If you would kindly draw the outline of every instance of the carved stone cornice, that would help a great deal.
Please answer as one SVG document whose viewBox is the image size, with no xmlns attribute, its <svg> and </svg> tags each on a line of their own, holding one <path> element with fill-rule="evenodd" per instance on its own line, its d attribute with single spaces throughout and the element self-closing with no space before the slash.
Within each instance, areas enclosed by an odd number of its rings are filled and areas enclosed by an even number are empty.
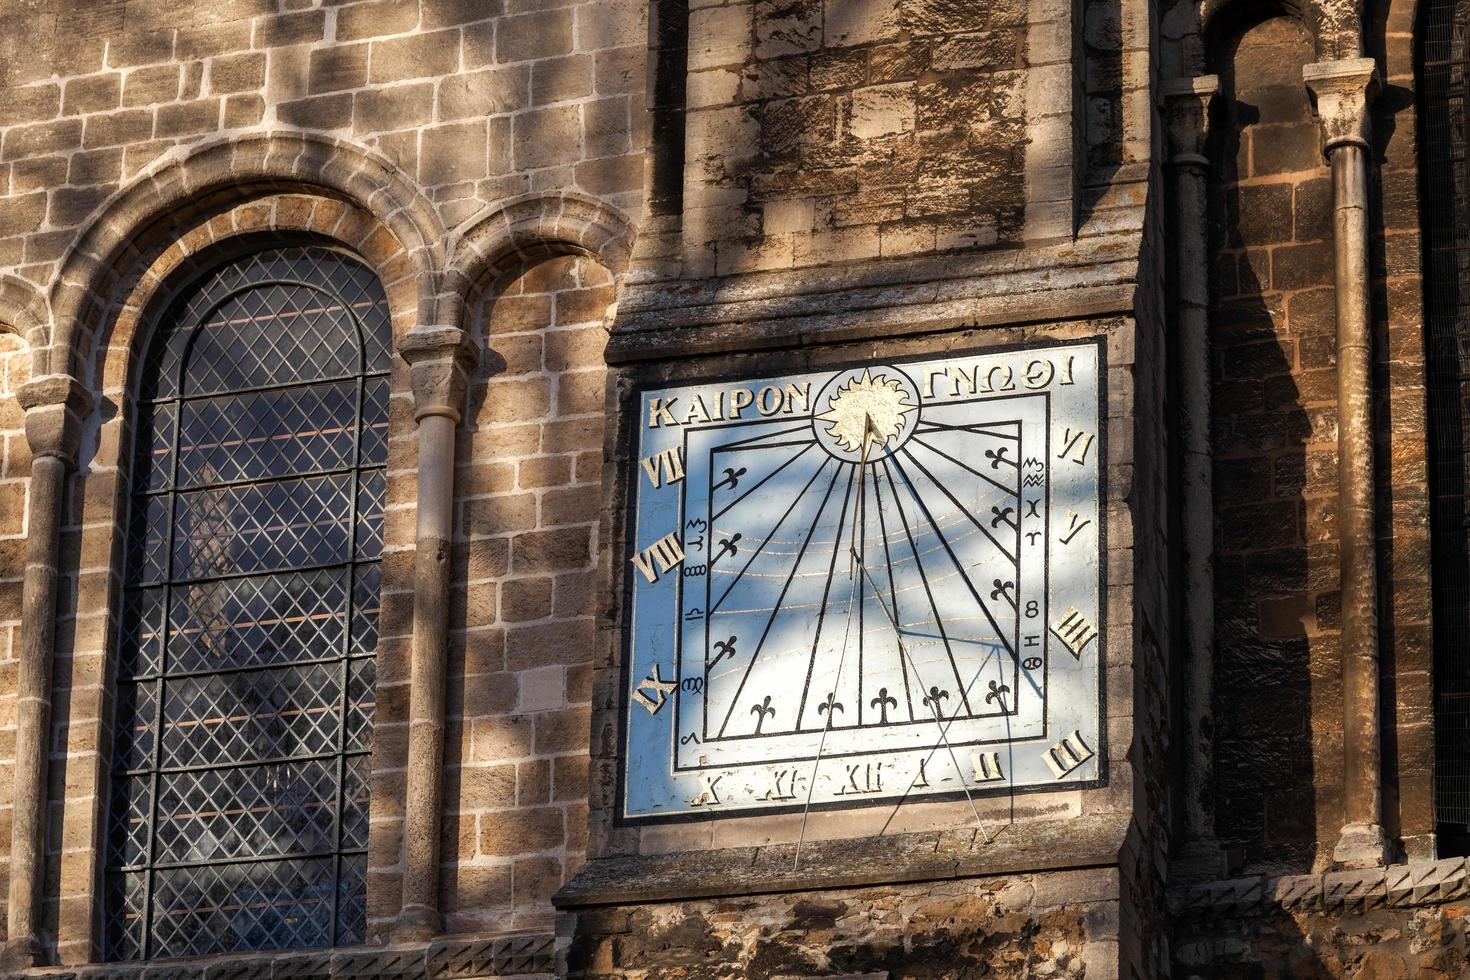
<svg viewBox="0 0 1470 980">
<path fill-rule="evenodd" d="M 17 400 L 25 411 L 25 432 L 33 457 L 56 457 L 69 467 L 76 466 L 82 423 L 92 408 L 93 400 L 90 393 L 78 379 L 66 374 L 50 374 L 34 378 L 22 385 L 17 392 Z"/>
<path fill-rule="evenodd" d="M 1367 149 L 1369 132 L 1369 107 L 1379 88 L 1376 64 L 1372 58 L 1349 58 L 1303 65 L 1303 78 L 1313 97 L 1322 131 L 1324 155 L 1330 155 L 1338 146 L 1355 145 Z"/>
<path fill-rule="evenodd" d="M 1206 167 L 1208 163 L 1205 152 L 1209 135 L 1209 121 L 1211 103 L 1220 90 L 1219 78 L 1215 74 L 1176 79 L 1165 83 L 1163 87 L 1169 142 L 1169 162 L 1178 166 Z"/>
<path fill-rule="evenodd" d="M 466 332 L 455 326 L 421 326 L 410 330 L 398 344 L 398 352 L 411 367 L 411 384 L 414 397 L 416 422 L 431 416 L 445 416 L 458 423 L 461 418 L 468 378 L 478 361 L 478 353 Z"/>
</svg>

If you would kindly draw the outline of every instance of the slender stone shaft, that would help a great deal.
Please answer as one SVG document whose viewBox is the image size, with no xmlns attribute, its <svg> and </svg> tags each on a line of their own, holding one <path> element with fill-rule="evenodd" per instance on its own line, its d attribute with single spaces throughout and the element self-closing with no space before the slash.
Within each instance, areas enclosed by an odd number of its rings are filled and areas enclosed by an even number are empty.
<svg viewBox="0 0 1470 980">
<path fill-rule="evenodd" d="M 402 903 L 393 935 L 400 941 L 423 941 L 442 932 L 439 902 L 439 880 L 448 627 L 456 433 L 468 375 L 475 361 L 463 331 L 453 327 L 429 327 L 410 332 L 399 347 L 411 366 L 419 438 L 414 613 L 410 669 L 409 735 L 403 841 Z"/>
<path fill-rule="evenodd" d="M 9 882 L 6 962 L 11 967 L 39 965 L 45 958 L 40 929 L 45 858 L 45 810 L 57 610 L 58 556 L 67 476 L 76 463 L 80 419 L 90 403 L 80 383 L 66 375 L 47 375 L 27 383 L 17 395 L 26 412 L 26 435 L 33 451 L 28 497 L 27 553 L 23 584 L 21 637 L 17 681 L 16 756 Z"/>
<path fill-rule="evenodd" d="M 1368 271 L 1368 107 L 1376 88 L 1376 70 L 1372 59 L 1358 58 L 1304 65 L 1304 78 L 1315 96 L 1332 176 L 1333 200 L 1335 313 L 1337 322 L 1339 527 L 1342 610 L 1341 649 L 1344 721 L 1344 826 L 1333 854 L 1336 863 L 1350 869 L 1386 864 L 1387 846 L 1382 825 L 1382 781 L 1380 735 L 1371 323 Z"/>
<path fill-rule="evenodd" d="M 1180 80 L 1166 88 L 1175 198 L 1173 241 L 1176 258 L 1176 309 L 1182 527 L 1185 574 L 1184 616 L 1185 644 L 1183 836 L 1178 857 L 1181 877 L 1212 879 L 1224 872 L 1215 832 L 1212 800 L 1214 639 L 1213 519 L 1213 466 L 1210 434 L 1211 424 L 1207 193 L 1209 163 L 1206 156 L 1210 104 L 1220 87 L 1216 75 Z"/>
</svg>

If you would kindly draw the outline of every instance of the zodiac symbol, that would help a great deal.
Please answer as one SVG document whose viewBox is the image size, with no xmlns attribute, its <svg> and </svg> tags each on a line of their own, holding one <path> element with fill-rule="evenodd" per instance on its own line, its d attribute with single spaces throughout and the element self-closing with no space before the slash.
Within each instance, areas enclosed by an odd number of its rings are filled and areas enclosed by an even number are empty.
<svg viewBox="0 0 1470 980">
<path fill-rule="evenodd" d="M 764 722 L 767 717 L 775 716 L 776 710 L 770 706 L 771 696 L 764 696 L 763 703 L 751 706 L 751 713 L 757 715 L 757 720 L 755 728 L 755 734 L 760 736 Z"/>
<path fill-rule="evenodd" d="M 870 706 L 880 709 L 880 724 L 887 724 L 887 712 L 890 708 L 897 708 L 897 703 L 896 699 L 888 695 L 887 688 L 883 687 L 878 691 L 878 696 L 872 699 Z"/>
<path fill-rule="evenodd" d="M 738 554 L 738 543 L 744 536 L 740 533 L 736 533 L 729 537 L 719 542 L 720 551 L 710 560 L 710 565 L 726 555 L 734 556 Z"/>
<path fill-rule="evenodd" d="M 998 684 L 994 679 L 988 682 L 989 690 L 985 698 L 986 704 L 994 701 L 998 701 L 1002 709 L 1005 710 L 1005 703 L 1004 699 L 1005 695 L 1009 693 L 1010 689 L 1008 685 Z"/>
<path fill-rule="evenodd" d="M 829 714 L 829 722 L 834 712 L 844 712 L 844 707 L 842 703 L 835 701 L 835 692 L 829 692 L 827 699 L 817 706 L 818 715 Z"/>
<path fill-rule="evenodd" d="M 724 468 L 725 477 L 718 483 L 713 486 L 711 490 L 717 490 L 727 485 L 733 490 L 737 488 L 741 477 L 745 475 L 748 470 L 744 467 L 737 468 Z"/>
</svg>

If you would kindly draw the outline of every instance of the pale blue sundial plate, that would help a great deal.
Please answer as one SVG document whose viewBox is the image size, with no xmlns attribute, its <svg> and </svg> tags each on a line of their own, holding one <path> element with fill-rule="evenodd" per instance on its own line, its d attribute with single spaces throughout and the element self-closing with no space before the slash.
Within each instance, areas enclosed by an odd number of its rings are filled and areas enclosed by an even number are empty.
<svg viewBox="0 0 1470 980">
<path fill-rule="evenodd" d="M 621 816 L 631 819 L 775 810 L 1026 788 L 1070 787 L 1099 779 L 1101 751 L 1101 345 L 1088 341 L 641 392 L 627 575 L 630 585 Z"/>
</svg>

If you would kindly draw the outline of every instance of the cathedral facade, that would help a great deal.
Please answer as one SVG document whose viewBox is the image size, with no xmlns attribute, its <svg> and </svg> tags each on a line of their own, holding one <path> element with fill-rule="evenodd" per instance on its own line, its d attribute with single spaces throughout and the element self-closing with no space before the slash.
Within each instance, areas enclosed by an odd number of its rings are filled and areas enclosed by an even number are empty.
<svg viewBox="0 0 1470 980">
<path fill-rule="evenodd" d="M 1444 0 L 0 0 L 0 879 L 4 977 L 91 980 L 602 978 L 1449 978 L 1470 975 L 1470 439 L 1470 165 L 1465 108 L 1470 2 Z"/>
</svg>

